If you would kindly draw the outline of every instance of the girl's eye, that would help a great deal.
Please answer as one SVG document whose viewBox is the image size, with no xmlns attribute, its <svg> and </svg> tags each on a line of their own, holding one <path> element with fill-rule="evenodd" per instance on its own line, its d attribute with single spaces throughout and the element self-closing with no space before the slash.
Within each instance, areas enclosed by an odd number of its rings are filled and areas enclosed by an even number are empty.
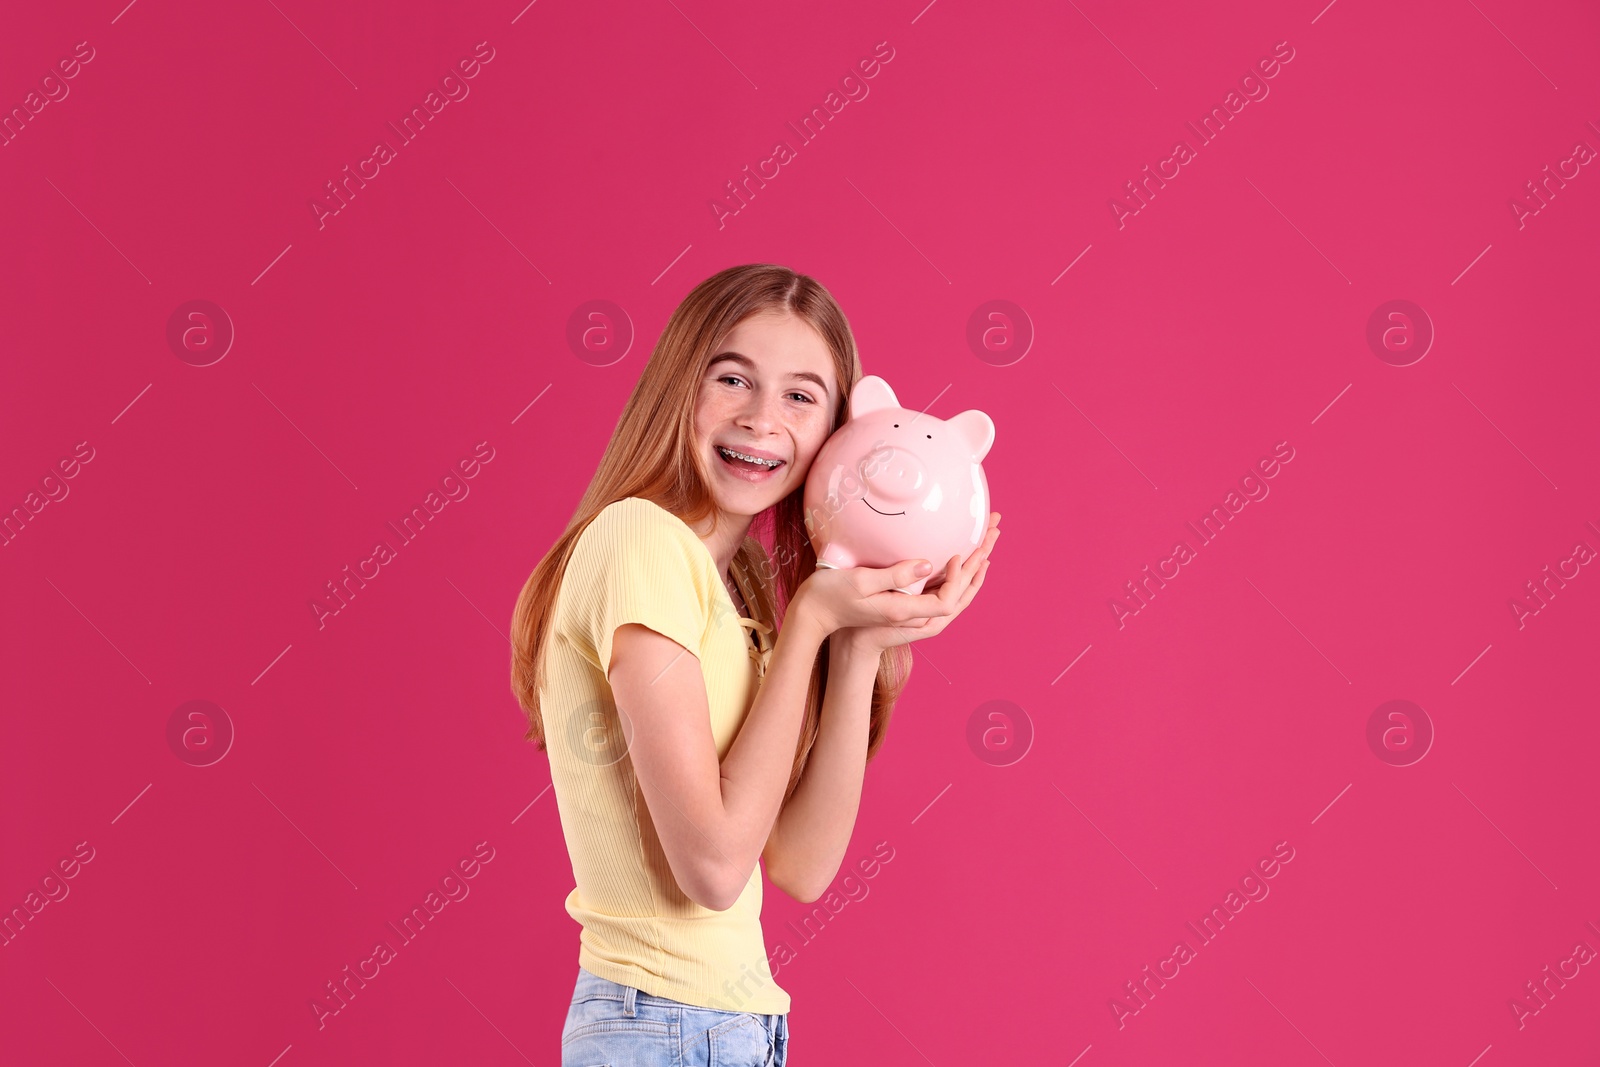
<svg viewBox="0 0 1600 1067">
<path fill-rule="evenodd" d="M 725 374 L 715 380 L 721 383 L 732 381 L 740 384 L 744 384 L 742 378 L 732 374 Z M 786 395 L 794 397 L 799 397 L 801 401 L 809 405 L 817 403 L 806 394 L 796 391 Z"/>
</svg>

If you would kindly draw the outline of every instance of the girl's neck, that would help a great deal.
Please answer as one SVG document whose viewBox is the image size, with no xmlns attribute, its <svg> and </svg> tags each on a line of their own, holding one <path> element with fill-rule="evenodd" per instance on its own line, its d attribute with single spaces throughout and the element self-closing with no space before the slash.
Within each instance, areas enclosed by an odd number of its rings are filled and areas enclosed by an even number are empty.
<svg viewBox="0 0 1600 1067">
<path fill-rule="evenodd" d="M 731 564 L 749 531 L 753 516 L 734 515 L 721 511 L 719 525 L 714 533 L 709 533 L 710 519 L 694 530 L 705 545 L 716 563 L 718 571 L 726 583 L 731 584 Z"/>
</svg>

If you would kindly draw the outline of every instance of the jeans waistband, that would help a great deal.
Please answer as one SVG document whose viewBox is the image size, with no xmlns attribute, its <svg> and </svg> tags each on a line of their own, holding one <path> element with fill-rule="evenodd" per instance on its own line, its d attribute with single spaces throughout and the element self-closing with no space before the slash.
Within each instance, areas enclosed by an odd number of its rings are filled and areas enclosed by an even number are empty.
<svg viewBox="0 0 1600 1067">
<path fill-rule="evenodd" d="M 636 988 L 615 982 L 597 975 L 580 966 L 573 997 L 574 1002 L 586 999 L 605 999 L 621 1001 L 625 1014 L 632 1014 L 636 1003 L 643 1003 L 674 1007 L 687 1007 L 696 1010 L 730 1015 L 751 1014 L 763 1020 L 771 1034 L 788 1039 L 787 1014 L 744 1013 L 704 1007 L 646 993 Z"/>
</svg>

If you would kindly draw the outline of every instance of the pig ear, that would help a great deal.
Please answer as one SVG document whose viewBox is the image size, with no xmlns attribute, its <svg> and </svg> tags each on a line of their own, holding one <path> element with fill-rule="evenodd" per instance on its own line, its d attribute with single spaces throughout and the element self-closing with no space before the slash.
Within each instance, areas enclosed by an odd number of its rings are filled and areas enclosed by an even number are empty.
<svg viewBox="0 0 1600 1067">
<path fill-rule="evenodd" d="M 991 418 L 981 410 L 970 409 L 960 413 L 945 421 L 945 427 L 954 431 L 970 450 L 974 461 L 981 462 L 990 450 L 995 439 L 995 429 Z"/>
<path fill-rule="evenodd" d="M 851 393 L 850 415 L 852 419 L 875 410 L 900 407 L 894 392 L 883 378 L 869 374 L 858 381 Z"/>
</svg>

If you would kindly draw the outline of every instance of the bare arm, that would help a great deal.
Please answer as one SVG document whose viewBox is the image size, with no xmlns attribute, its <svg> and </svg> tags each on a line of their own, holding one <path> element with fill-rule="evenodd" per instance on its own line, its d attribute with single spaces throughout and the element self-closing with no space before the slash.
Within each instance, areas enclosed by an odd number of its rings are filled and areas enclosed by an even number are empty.
<svg viewBox="0 0 1600 1067">
<path fill-rule="evenodd" d="M 763 682 L 728 753 L 719 766 L 710 726 L 706 688 L 697 657 L 670 639 L 638 623 L 621 626 L 615 632 L 608 676 L 623 722 L 634 770 L 673 875 L 684 893 L 703 906 L 718 911 L 731 907 L 744 889 L 770 835 L 791 771 L 813 664 L 827 632 L 808 611 L 794 610 L 779 634 Z"/>
<path fill-rule="evenodd" d="M 843 628 L 833 631 L 829 644 L 829 672 L 818 735 L 799 784 L 779 815 L 764 853 L 768 875 L 773 882 L 804 903 L 821 897 L 839 869 L 857 817 L 865 768 L 872 693 L 882 653 L 892 647 L 936 635 L 964 610 L 981 587 L 992 547 L 998 539 L 999 513 L 992 513 L 990 529 L 983 543 L 962 563 L 956 556 L 935 597 L 943 604 L 936 616 L 898 626 L 886 619 L 874 626 Z"/>
<path fill-rule="evenodd" d="M 822 895 L 840 867 L 856 821 L 865 770 L 871 697 L 879 664 L 877 649 L 862 649 L 837 631 L 830 642 L 829 674 L 818 733 L 799 784 L 778 817 L 764 851 L 767 873 L 772 882 L 801 902 L 812 902 Z"/>
<path fill-rule="evenodd" d="M 927 571 L 906 560 L 892 568 L 827 569 L 807 578 L 791 601 L 763 681 L 734 742 L 719 766 L 710 726 L 706 689 L 697 658 L 675 641 L 632 622 L 615 628 L 608 676 L 623 722 L 634 770 L 674 878 L 687 896 L 709 909 L 726 910 L 739 898 L 773 832 L 791 772 L 812 671 L 824 638 L 842 628 L 887 624 L 892 628 L 912 625 L 911 620 L 949 614 L 948 597 L 894 593 Z M 840 849 L 837 825 L 822 836 L 798 835 L 817 855 Z M 836 701 L 825 697 L 824 707 L 866 704 L 858 686 L 839 685 Z M 863 769 L 855 770 L 856 784 L 847 799 L 852 823 Z M 837 800 L 819 797 L 805 806 L 834 812 Z M 830 746 L 849 747 L 846 723 Z M 839 751 L 826 759 L 830 767 L 842 768 L 843 756 Z M 789 865 L 785 859 L 778 876 L 786 878 Z M 833 718 L 844 724 L 848 712 Z"/>
</svg>

